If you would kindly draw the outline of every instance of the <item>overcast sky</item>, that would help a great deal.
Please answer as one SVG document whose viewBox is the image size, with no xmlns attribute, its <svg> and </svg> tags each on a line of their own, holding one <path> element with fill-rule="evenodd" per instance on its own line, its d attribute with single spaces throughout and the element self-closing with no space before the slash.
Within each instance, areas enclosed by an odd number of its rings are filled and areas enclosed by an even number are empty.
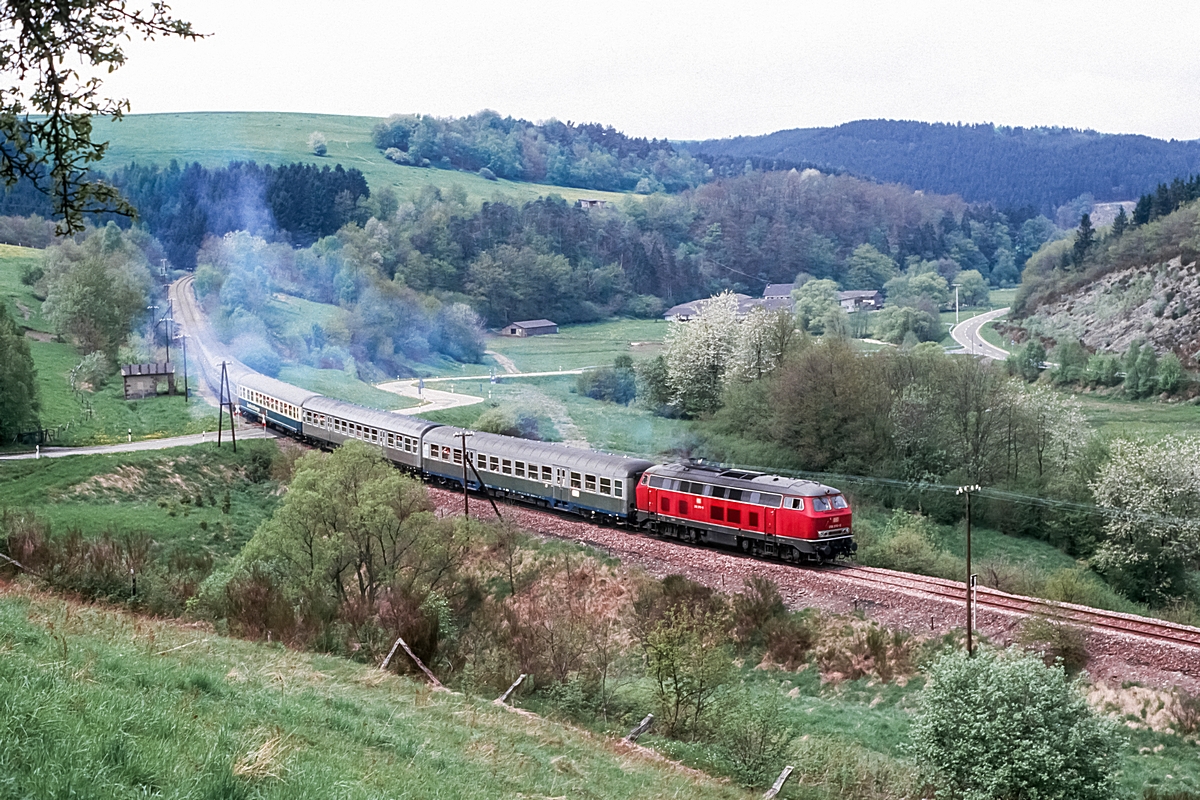
<svg viewBox="0 0 1200 800">
<path fill-rule="evenodd" d="M 414 112 L 456 117 L 487 108 L 516 117 L 604 122 L 633 135 L 689 139 L 759 134 L 787 128 L 825 126 L 866 118 L 1063 126 L 1182 139 L 1200 139 L 1200 61 L 1194 39 L 1200 28 L 1200 3 L 1190 2 L 914 2 L 625 2 L 621 0 L 491 3 L 360 0 L 173 0 L 173 11 L 212 36 L 201 42 L 132 43 L 127 66 L 106 79 L 111 93 L 131 99 L 134 113 L 237 110 L 311 112 L 378 116 Z"/>
</svg>

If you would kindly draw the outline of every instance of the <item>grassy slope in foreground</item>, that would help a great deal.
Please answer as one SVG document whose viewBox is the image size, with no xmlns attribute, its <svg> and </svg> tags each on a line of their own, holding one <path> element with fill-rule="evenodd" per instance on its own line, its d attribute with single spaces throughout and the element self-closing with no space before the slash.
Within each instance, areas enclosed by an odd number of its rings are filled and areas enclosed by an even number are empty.
<svg viewBox="0 0 1200 800">
<path fill-rule="evenodd" d="M 473 173 L 429 168 L 403 167 L 387 160 L 371 141 L 371 129 L 381 119 L 369 117 L 267 112 L 198 112 L 190 113 L 131 115 L 116 123 L 104 117 L 94 121 L 96 139 L 111 142 L 101 169 L 114 170 L 134 162 L 166 166 L 173 158 L 182 165 L 195 162 L 210 168 L 225 166 L 231 161 L 254 161 L 261 164 L 308 163 L 332 167 L 337 164 L 362 171 L 372 191 L 390 186 L 400 197 L 411 196 L 428 184 L 444 190 L 459 185 L 473 201 L 491 200 L 496 194 L 524 201 L 555 193 L 570 201 L 583 197 L 616 200 L 630 195 L 616 193 L 501 180 L 489 181 Z M 306 141 L 313 131 L 325 134 L 329 150 L 325 157 L 314 156 Z"/>
<path fill-rule="evenodd" d="M 370 797 L 491 798 L 520 796 L 612 798 L 696 797 L 737 798 L 749 796 L 716 781 L 621 749 L 619 745 L 568 727 L 503 711 L 482 700 L 431 692 L 425 686 L 349 661 L 223 638 L 199 628 L 158 622 L 27 593 L 10 586 L 0 591 L 0 742 L 0 795 L 43 797 L 85 795 L 92 798 L 120 798 L 143 794 L 204 798 L 366 798 Z"/>
</svg>

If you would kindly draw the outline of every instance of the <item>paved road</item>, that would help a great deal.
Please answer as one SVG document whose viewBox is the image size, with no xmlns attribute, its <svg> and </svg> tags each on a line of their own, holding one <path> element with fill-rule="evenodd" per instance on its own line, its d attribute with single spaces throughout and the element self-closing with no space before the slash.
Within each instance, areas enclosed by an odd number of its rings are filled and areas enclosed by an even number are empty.
<svg viewBox="0 0 1200 800">
<path fill-rule="evenodd" d="M 166 449 L 175 447 L 205 444 L 215 446 L 217 436 L 215 431 L 196 435 L 189 435 L 106 445 L 79 447 L 43 447 L 40 454 L 40 458 L 55 458 L 78 455 L 112 454 Z M 277 434 L 273 431 L 256 426 L 239 426 L 236 434 L 238 439 L 253 439 L 276 438 Z M 24 453 L 0 456 L 0 460 L 28 460 L 38 458 L 37 453 Z M 227 430 L 222 436 L 223 446 L 229 446 L 229 434 Z"/>
<path fill-rule="evenodd" d="M 993 345 L 984 340 L 980 334 L 981 328 L 989 322 L 1000 318 L 1008 313 L 1010 308 L 1006 307 L 975 316 L 953 327 L 951 331 L 952 338 L 962 346 L 962 351 L 995 360 L 1003 360 L 1008 357 L 1009 352 Z"/>
</svg>

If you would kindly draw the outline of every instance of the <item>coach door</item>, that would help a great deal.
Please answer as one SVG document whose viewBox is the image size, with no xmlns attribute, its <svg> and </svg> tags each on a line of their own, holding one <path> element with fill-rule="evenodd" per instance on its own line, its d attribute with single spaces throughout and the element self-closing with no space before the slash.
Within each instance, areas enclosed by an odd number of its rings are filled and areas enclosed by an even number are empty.
<svg viewBox="0 0 1200 800">
<path fill-rule="evenodd" d="M 570 503 L 568 483 L 568 472 L 565 468 L 555 467 L 554 499 L 564 505 Z"/>
</svg>

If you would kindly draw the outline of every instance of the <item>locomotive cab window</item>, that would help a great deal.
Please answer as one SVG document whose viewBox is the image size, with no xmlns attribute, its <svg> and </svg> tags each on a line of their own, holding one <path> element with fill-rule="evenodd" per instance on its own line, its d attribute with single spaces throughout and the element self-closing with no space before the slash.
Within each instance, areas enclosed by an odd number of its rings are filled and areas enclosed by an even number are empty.
<svg viewBox="0 0 1200 800">
<path fill-rule="evenodd" d="M 844 497 L 840 495 L 835 495 L 832 499 L 832 504 L 834 509 L 844 509 L 848 507 L 848 505 Z"/>
<path fill-rule="evenodd" d="M 664 479 L 659 476 L 651 476 L 643 479 L 643 482 L 648 484 L 651 488 L 664 488 Z"/>
<path fill-rule="evenodd" d="M 789 503 L 789 507 L 793 509 L 803 510 L 804 506 L 803 499 L 801 498 L 790 498 Z"/>
<path fill-rule="evenodd" d="M 833 508 L 828 497 L 815 497 L 813 500 L 813 510 L 821 512 L 829 511 Z"/>
</svg>

